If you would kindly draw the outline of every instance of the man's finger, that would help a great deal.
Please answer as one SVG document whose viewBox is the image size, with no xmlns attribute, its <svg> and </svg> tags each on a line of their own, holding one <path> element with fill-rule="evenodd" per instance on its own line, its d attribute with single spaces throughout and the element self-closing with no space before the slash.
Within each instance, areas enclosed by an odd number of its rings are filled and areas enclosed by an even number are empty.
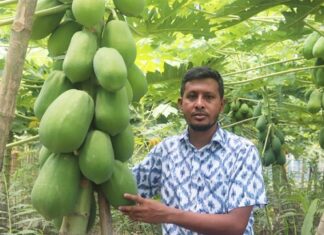
<svg viewBox="0 0 324 235">
<path fill-rule="evenodd" d="M 131 194 L 125 193 L 124 196 L 125 199 L 131 200 L 141 204 L 142 203 L 144 202 L 144 198 L 140 197 L 142 196 Z"/>
</svg>

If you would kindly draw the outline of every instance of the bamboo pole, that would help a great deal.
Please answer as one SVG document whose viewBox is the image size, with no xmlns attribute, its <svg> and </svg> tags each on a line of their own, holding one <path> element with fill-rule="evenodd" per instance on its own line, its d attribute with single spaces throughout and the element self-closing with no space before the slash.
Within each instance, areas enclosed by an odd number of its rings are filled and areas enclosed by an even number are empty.
<svg viewBox="0 0 324 235">
<path fill-rule="evenodd" d="M 3 159 L 11 123 L 14 117 L 16 102 L 16 95 L 17 95 L 20 83 L 27 49 L 32 27 L 33 17 L 37 1 L 38 0 L 19 0 L 15 18 L 11 28 L 11 34 L 7 56 L 4 71 L 3 78 L 0 83 L 0 159 L 0 172 L 2 171 Z"/>
</svg>

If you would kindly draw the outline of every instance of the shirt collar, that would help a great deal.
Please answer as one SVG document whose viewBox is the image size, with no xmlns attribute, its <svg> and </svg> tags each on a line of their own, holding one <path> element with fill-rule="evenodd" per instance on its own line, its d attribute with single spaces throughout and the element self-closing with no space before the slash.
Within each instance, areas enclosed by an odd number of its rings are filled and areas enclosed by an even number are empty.
<svg viewBox="0 0 324 235">
<path fill-rule="evenodd" d="M 213 136 L 211 140 L 211 143 L 219 143 L 223 148 L 225 145 L 226 141 L 225 132 L 221 127 L 219 123 L 217 123 L 217 129 Z M 188 127 L 180 136 L 180 141 L 186 142 L 189 143 L 189 136 Z"/>
</svg>

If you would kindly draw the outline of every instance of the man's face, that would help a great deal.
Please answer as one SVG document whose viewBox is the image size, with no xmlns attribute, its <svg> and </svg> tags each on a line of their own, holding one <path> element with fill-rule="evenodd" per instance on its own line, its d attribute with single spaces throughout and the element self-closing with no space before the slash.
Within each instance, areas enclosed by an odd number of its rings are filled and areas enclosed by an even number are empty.
<svg viewBox="0 0 324 235">
<path fill-rule="evenodd" d="M 196 131 L 205 131 L 210 129 L 216 122 L 220 113 L 222 112 L 224 104 L 224 100 L 220 96 L 218 88 L 218 83 L 214 80 L 210 78 L 193 80 L 186 83 L 184 87 L 184 93 L 182 97 L 178 101 L 179 108 L 181 109 L 188 124 L 190 128 Z"/>
</svg>

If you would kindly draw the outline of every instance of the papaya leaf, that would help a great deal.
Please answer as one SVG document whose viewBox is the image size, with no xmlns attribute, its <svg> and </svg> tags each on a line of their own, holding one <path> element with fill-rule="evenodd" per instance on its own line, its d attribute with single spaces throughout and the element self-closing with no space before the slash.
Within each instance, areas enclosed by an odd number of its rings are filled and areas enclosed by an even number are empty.
<svg viewBox="0 0 324 235">
<path fill-rule="evenodd" d="M 218 18 L 233 15 L 238 17 L 236 18 L 224 21 L 218 24 L 216 24 L 217 29 L 222 29 L 230 27 L 244 21 L 257 14 L 263 11 L 276 6 L 279 5 L 284 4 L 282 0 L 266 1 L 268 0 L 252 0 L 248 1 L 244 0 L 237 0 L 225 6 L 216 12 L 215 11 L 214 17 Z"/>
<path fill-rule="evenodd" d="M 318 197 L 311 202 L 311 203 L 306 213 L 303 223 L 301 231 L 301 235 L 305 235 L 312 234 L 312 232 L 314 217 L 315 213 L 316 213 L 319 201 Z"/>
<path fill-rule="evenodd" d="M 211 38 L 215 36 L 210 27 L 209 21 L 206 17 L 205 13 L 195 10 L 195 7 L 191 1 L 174 1 L 172 5 L 169 5 L 168 1 L 150 1 L 148 4 L 151 8 L 148 13 L 144 17 L 145 27 L 138 26 L 137 29 L 139 31 L 143 34 L 151 35 L 157 37 L 163 37 L 166 39 L 172 40 L 172 37 L 175 33 L 192 34 L 194 38 L 200 38 L 203 36 L 206 38 Z"/>
<path fill-rule="evenodd" d="M 180 81 L 182 77 L 186 71 L 188 67 L 187 65 L 183 64 L 182 64 L 179 66 L 173 66 L 167 63 L 164 63 L 164 71 L 162 72 L 157 71 L 153 72 L 149 72 L 146 74 L 147 80 L 149 84 L 159 83 L 172 80 L 176 80 Z"/>
</svg>

